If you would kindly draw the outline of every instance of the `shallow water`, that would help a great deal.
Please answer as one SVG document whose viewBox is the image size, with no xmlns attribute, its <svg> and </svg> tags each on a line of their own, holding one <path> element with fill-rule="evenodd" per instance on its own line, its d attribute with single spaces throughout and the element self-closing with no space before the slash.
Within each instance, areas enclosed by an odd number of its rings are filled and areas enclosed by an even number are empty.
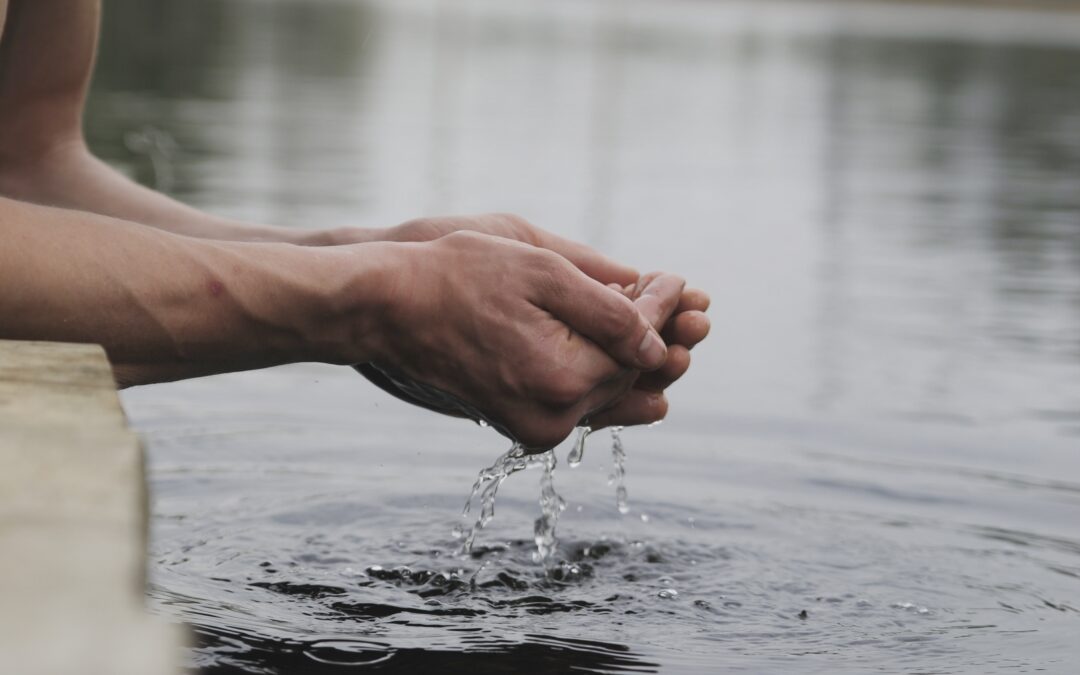
<svg viewBox="0 0 1080 675">
<path fill-rule="evenodd" d="M 131 420 L 148 438 L 153 499 L 151 603 L 156 612 L 193 624 L 200 640 L 188 658 L 204 673 L 338 673 L 368 667 L 386 671 L 785 672 L 1072 672 L 1080 651 L 1080 293 L 1080 23 L 1056 15 L 851 4 L 524 2 L 285 2 L 113 0 L 87 125 L 98 152 L 147 182 L 161 181 L 186 200 L 224 213 L 285 224 L 391 224 L 422 213 L 510 210 L 643 267 L 676 270 L 713 294 L 714 335 L 698 350 L 662 427 L 624 430 L 628 513 L 616 508 L 608 434 L 593 434 L 580 467 L 570 469 L 562 446 L 554 481 L 568 508 L 559 517 L 556 562 L 548 571 L 533 559 L 541 470 L 516 473 L 500 489 L 496 515 L 463 558 L 452 533 L 477 470 L 507 448 L 495 432 L 410 408 L 378 391 L 349 369 L 303 365 L 131 390 L 123 395 Z"/>
</svg>

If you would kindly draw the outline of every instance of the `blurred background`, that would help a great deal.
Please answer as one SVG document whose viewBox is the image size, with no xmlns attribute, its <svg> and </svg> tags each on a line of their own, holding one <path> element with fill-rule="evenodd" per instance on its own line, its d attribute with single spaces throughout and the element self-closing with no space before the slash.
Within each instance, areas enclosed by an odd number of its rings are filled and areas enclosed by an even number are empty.
<svg viewBox="0 0 1080 675">
<path fill-rule="evenodd" d="M 137 179 L 215 213 L 297 227 L 394 224 L 424 214 L 512 211 L 639 267 L 675 271 L 712 293 L 713 335 L 695 352 L 692 370 L 671 392 L 671 416 L 660 428 L 625 432 L 632 513 L 615 511 L 607 435 L 594 435 L 581 468 L 556 472 L 569 506 L 559 527 L 565 565 L 554 577 L 529 559 L 538 490 L 533 472 L 507 480 L 481 556 L 458 560 L 450 533 L 477 471 L 505 449 L 496 435 L 391 401 L 347 369 L 305 365 L 128 390 L 124 405 L 149 442 L 155 513 L 153 599 L 159 611 L 200 628 L 192 663 L 207 672 L 321 672 L 369 661 L 404 672 L 421 664 L 496 672 L 543 660 L 557 670 L 711 672 L 717 663 L 753 671 L 1010 672 L 1019 667 L 1064 672 L 1074 660 L 1080 588 L 1080 13 L 1065 1 L 1024 10 L 981 3 L 487 0 L 458 1 L 109 0 L 86 128 L 95 151 Z M 421 571 L 469 578 L 483 562 L 484 591 L 433 594 Z"/>
</svg>

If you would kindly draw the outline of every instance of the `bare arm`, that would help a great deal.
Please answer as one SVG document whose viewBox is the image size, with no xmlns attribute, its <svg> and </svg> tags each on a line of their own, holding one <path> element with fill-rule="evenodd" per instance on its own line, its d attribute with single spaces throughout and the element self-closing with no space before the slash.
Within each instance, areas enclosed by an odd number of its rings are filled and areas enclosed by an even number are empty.
<svg viewBox="0 0 1080 675">
<path fill-rule="evenodd" d="M 82 129 L 82 113 L 93 68 L 101 11 L 100 0 L 12 0 L 7 30 L 0 42 L 0 196 L 116 217 L 188 236 L 219 240 L 282 242 L 309 245 L 355 244 L 378 240 L 425 241 L 464 229 L 513 239 L 558 252 L 598 281 L 625 284 L 635 282 L 638 273 L 607 258 L 588 247 L 537 229 L 519 218 L 499 214 L 466 218 L 428 218 L 385 230 L 348 227 L 311 231 L 240 222 L 208 214 L 133 182 L 92 155 L 85 142 Z M 0 19 L 4 1 L 0 0 Z"/>
<path fill-rule="evenodd" d="M 106 347 L 120 384 L 137 384 L 307 360 L 344 364 L 379 362 L 464 399 L 531 447 L 547 448 L 562 440 L 584 416 L 627 394 L 637 371 L 661 368 L 667 351 L 656 331 L 676 307 L 683 288 L 681 278 L 666 277 L 649 300 L 639 304 L 591 279 L 558 254 L 504 238 L 474 233 L 455 233 L 424 243 L 377 242 L 350 246 L 302 247 L 288 244 L 222 242 L 180 236 L 108 217 L 0 199 L 0 338 L 98 342 Z M 662 393 L 649 394 L 613 423 L 634 424 L 660 419 L 667 409 Z"/>
<path fill-rule="evenodd" d="M 101 11 L 100 0 L 10 0 L 7 30 L 0 45 L 0 194 L 19 200 L 97 213 L 137 222 L 187 236 L 234 241 L 272 241 L 316 245 L 367 240 L 374 236 L 361 229 L 310 231 L 244 223 L 208 214 L 133 182 L 92 155 L 87 148 L 82 131 L 82 112 L 93 67 Z"/>
<path fill-rule="evenodd" d="M 365 322 L 369 299 L 376 297 L 387 268 L 381 262 L 379 245 L 340 249 L 312 249 L 283 244 L 221 242 L 184 237 L 108 217 L 0 199 L 0 337 L 100 343 L 106 347 L 121 384 L 137 384 L 307 360 L 352 362 L 369 359 L 371 329 L 351 330 L 349 340 L 342 339 L 341 314 L 346 305 L 357 327 Z M 352 291 L 347 304 L 333 296 L 345 279 Z"/>
</svg>

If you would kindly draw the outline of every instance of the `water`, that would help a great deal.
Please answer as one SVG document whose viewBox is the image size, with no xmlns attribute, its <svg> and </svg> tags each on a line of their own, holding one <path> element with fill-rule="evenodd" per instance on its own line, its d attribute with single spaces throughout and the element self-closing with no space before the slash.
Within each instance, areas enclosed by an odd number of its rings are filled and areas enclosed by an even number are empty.
<svg viewBox="0 0 1080 675">
<path fill-rule="evenodd" d="M 540 481 L 540 516 L 534 523 L 534 538 L 537 548 L 533 557 L 536 562 L 546 565 L 551 563 L 557 550 L 556 529 L 559 516 L 566 507 L 566 502 L 556 491 L 554 483 L 554 471 L 557 464 L 557 459 L 553 450 L 527 456 L 520 445 L 515 443 L 507 452 L 499 456 L 492 465 L 480 471 L 462 513 L 462 518 L 469 518 L 474 500 L 479 496 L 480 512 L 471 526 L 467 529 L 459 525 L 452 530 L 452 535 L 463 540 L 456 554 L 471 554 L 477 534 L 494 518 L 496 501 L 498 489 L 508 477 L 520 471 L 538 466 L 542 467 L 543 471 Z M 588 427 L 580 429 L 569 456 L 577 458 L 577 466 L 583 454 L 584 442 L 588 434 Z"/>
<path fill-rule="evenodd" d="M 609 478 L 609 484 L 615 487 L 616 506 L 620 514 L 626 515 L 630 510 L 628 503 L 628 491 L 625 485 L 626 470 L 625 466 L 626 454 L 621 437 L 622 427 L 611 427 L 613 465 L 612 472 Z"/>
<path fill-rule="evenodd" d="M 567 457 L 567 463 L 571 468 L 575 468 L 580 465 L 584 457 L 586 440 L 592 431 L 591 427 L 585 426 L 577 428 L 577 434 L 573 445 Z"/>
<path fill-rule="evenodd" d="M 537 548 L 534 560 L 545 565 L 550 564 L 557 553 L 556 527 L 559 516 L 566 509 L 566 501 L 555 491 L 554 478 L 554 472 L 557 462 L 554 451 L 549 451 L 543 455 L 543 473 L 540 483 L 540 499 L 541 515 L 534 523 L 534 538 Z"/>
<path fill-rule="evenodd" d="M 515 443 L 510 449 L 498 457 L 492 465 L 480 471 L 462 511 L 462 519 L 470 516 L 474 499 L 479 495 L 480 510 L 473 525 L 468 530 L 456 525 L 452 532 L 455 538 L 464 538 L 458 554 L 471 554 L 476 535 L 494 518 L 497 493 L 500 486 L 511 475 L 528 468 L 546 463 L 548 457 L 553 457 L 553 450 L 539 455 L 526 455 L 522 447 Z"/>
<path fill-rule="evenodd" d="M 671 416 L 658 429 L 627 429 L 629 513 L 619 514 L 604 437 L 594 435 L 579 468 L 555 470 L 556 491 L 565 500 L 551 563 L 534 562 L 539 470 L 514 474 L 498 488 L 498 511 L 465 555 L 451 533 L 478 467 L 508 447 L 492 430 L 411 408 L 385 395 L 349 369 L 309 364 L 137 389 L 123 394 L 130 419 L 147 437 L 152 498 L 150 601 L 153 611 L 194 625 L 198 642 L 187 658 L 204 673 L 339 673 L 369 667 L 392 672 L 520 672 L 527 667 L 588 672 L 1065 673 L 1075 670 L 1080 585 L 1080 28 L 1072 15 L 881 5 L 749 2 L 301 2 L 112 0 L 87 126 L 96 150 L 142 180 L 154 181 L 163 163 L 123 142 L 153 126 L 172 139 L 167 176 L 177 196 L 221 213 L 298 226 L 393 223 L 422 214 L 508 209 L 644 268 L 672 269 L 712 292 L 714 331 L 671 396 Z"/>
</svg>

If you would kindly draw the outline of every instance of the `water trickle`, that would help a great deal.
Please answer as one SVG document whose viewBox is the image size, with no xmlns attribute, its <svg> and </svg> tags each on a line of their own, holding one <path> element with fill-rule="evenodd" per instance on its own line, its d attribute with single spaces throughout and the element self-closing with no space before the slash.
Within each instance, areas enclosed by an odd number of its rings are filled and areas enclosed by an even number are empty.
<svg viewBox="0 0 1080 675">
<path fill-rule="evenodd" d="M 515 443 L 508 451 L 498 457 L 492 465 L 481 470 L 474 484 L 470 495 L 462 511 L 462 518 L 467 518 L 471 513 L 474 500 L 479 493 L 480 511 L 472 524 L 467 530 L 461 526 L 455 527 L 452 533 L 455 538 L 464 538 L 457 554 L 467 554 L 471 553 L 476 534 L 487 525 L 494 516 L 495 499 L 499 488 L 508 476 L 541 463 L 545 454 L 552 454 L 552 450 L 542 455 L 526 455 L 522 445 Z"/>
<path fill-rule="evenodd" d="M 612 473 L 609 477 L 609 484 L 615 485 L 616 503 L 618 511 L 624 515 L 630 512 L 625 484 L 625 463 L 626 453 L 621 438 L 622 427 L 616 426 L 611 428 L 613 467 Z"/>
<path fill-rule="evenodd" d="M 479 495 L 480 510 L 470 526 L 456 525 L 452 531 L 452 537 L 463 540 L 456 554 L 471 554 L 477 534 L 493 519 L 496 496 L 501 485 L 511 474 L 540 465 L 544 469 L 540 482 L 541 491 L 539 501 L 542 512 L 534 525 L 534 538 L 537 548 L 533 559 L 548 566 L 552 563 L 557 548 L 556 527 L 560 515 L 566 508 L 566 501 L 555 491 L 553 475 L 557 462 L 554 450 L 528 456 L 520 444 L 515 443 L 507 452 L 497 458 L 493 464 L 479 472 L 462 512 L 462 518 L 468 518 Z M 608 483 L 616 486 L 616 503 L 620 514 L 629 513 L 625 484 L 625 453 L 620 434 L 622 427 L 611 427 L 614 467 Z M 578 433 L 567 459 L 569 467 L 579 466 L 583 458 L 586 440 L 593 430 L 587 426 L 578 427 Z"/>
<path fill-rule="evenodd" d="M 546 565 L 552 561 L 557 548 L 555 530 L 559 516 L 566 507 L 566 502 L 554 489 L 553 474 L 557 461 L 554 450 L 543 453 L 543 474 L 540 481 L 541 491 L 539 502 L 541 507 L 541 516 L 535 521 L 534 534 L 537 549 L 533 559 Z M 583 427 L 583 433 L 579 434 L 578 442 L 583 446 L 588 427 Z"/>
<path fill-rule="evenodd" d="M 567 458 L 568 467 L 575 468 L 582 462 L 584 454 L 586 439 L 592 431 L 591 427 L 587 426 L 578 427 L 578 433 L 573 446 Z"/>
</svg>

